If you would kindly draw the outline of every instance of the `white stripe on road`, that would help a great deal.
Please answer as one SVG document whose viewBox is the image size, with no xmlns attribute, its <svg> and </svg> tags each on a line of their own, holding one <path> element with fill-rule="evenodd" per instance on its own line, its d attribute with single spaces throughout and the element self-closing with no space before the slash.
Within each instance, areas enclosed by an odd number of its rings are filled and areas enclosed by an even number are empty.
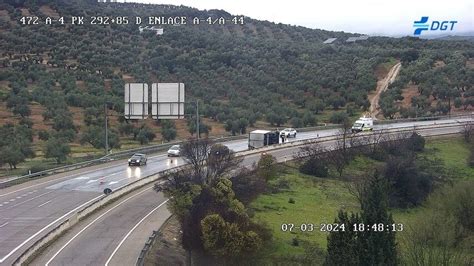
<svg viewBox="0 0 474 266">
<path fill-rule="evenodd" d="M 16 204 L 9 207 L 11 208 L 25 203 L 31 201 L 47 194 L 54 192 L 55 191 L 50 191 L 39 195 L 32 198 Z"/>
<path fill-rule="evenodd" d="M 3 227 L 9 223 L 10 222 L 7 222 L 1 225 L 0 224 L 0 228 Z"/>
<path fill-rule="evenodd" d="M 46 266 L 48 266 L 61 251 L 65 248 L 78 236 L 93 224 L 98 220 L 100 219 L 108 213 L 121 205 L 131 199 L 147 191 L 148 190 L 153 188 L 154 187 L 150 187 L 126 199 L 115 206 L 111 208 L 99 216 L 90 223 L 87 225 L 76 234 L 65 244 L 57 251 L 45 265 Z"/>
<path fill-rule="evenodd" d="M 98 169 L 94 169 L 92 170 L 86 171 L 76 174 L 68 175 L 63 177 L 57 178 L 44 182 L 33 185 L 23 188 L 10 192 L 4 194 L 0 194 L 0 198 L 1 197 L 15 193 L 21 191 L 29 189 L 35 187 L 43 185 L 49 183 L 66 179 L 71 178 L 77 176 L 79 176 L 93 172 L 99 171 L 98 170 Z M 120 167 L 122 165 L 114 165 L 112 166 L 101 168 L 99 170 L 108 170 L 116 167 Z M 119 171 L 119 172 L 123 170 L 123 169 Z M 34 192 L 30 192 L 28 193 L 32 193 Z M 33 191 L 36 192 L 37 190 Z"/>
<path fill-rule="evenodd" d="M 51 202 L 53 200 L 50 200 L 46 202 L 36 207 L 38 208 L 43 206 Z"/>
<path fill-rule="evenodd" d="M 156 207 L 151 211 L 136 224 L 124 237 L 112 253 L 108 259 L 105 264 L 105 266 L 109 266 L 108 265 L 112 259 L 112 258 L 116 253 L 121 246 L 133 231 L 149 216 L 155 211 L 167 202 L 168 202 L 169 199 L 167 199 Z"/>
<path fill-rule="evenodd" d="M 25 245 L 27 243 L 40 234 L 48 228 L 64 218 L 83 207 L 92 202 L 103 196 L 101 195 L 95 198 L 94 198 L 87 202 L 82 204 L 65 214 L 49 224 L 44 227 L 33 235 L 31 236 L 19 245 L 16 247 L 0 260 L 0 263 L 2 263 L 7 259 L 14 253 L 19 249 Z"/>
</svg>

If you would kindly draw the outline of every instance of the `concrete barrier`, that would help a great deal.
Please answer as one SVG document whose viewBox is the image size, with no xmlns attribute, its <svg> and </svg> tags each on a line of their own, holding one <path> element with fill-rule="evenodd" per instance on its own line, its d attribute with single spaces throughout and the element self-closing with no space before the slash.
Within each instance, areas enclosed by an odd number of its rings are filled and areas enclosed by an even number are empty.
<svg viewBox="0 0 474 266">
<path fill-rule="evenodd" d="M 22 265 L 27 263 L 33 259 L 37 253 L 46 248 L 49 243 L 54 240 L 80 221 L 82 219 L 93 213 L 93 212 L 126 194 L 134 190 L 156 181 L 165 175 L 183 168 L 185 166 L 179 166 L 174 168 L 159 172 L 148 176 L 123 186 L 114 191 L 110 195 L 105 195 L 81 209 L 66 220 L 55 227 L 44 236 L 39 239 L 16 259 L 13 265 Z M 268 146 L 256 149 L 236 153 L 236 156 L 240 157 L 259 153 L 270 150 L 287 149 L 285 148 L 300 146 L 313 142 L 325 142 L 339 139 L 341 136 L 327 136 L 329 137 L 324 137 L 288 142 L 283 144 Z M 360 134 L 359 136 L 364 137 L 379 133 L 381 131 L 394 134 L 395 133 L 411 132 L 414 130 L 423 130 L 436 128 L 459 127 L 463 125 L 459 123 L 444 123 L 444 124 L 420 126 L 414 128 L 413 126 L 402 128 L 380 130 L 369 133 Z M 448 135 L 453 133 L 445 134 L 438 134 L 441 135 Z"/>
<path fill-rule="evenodd" d="M 181 166 L 154 174 L 148 176 L 129 184 L 125 185 L 114 191 L 110 195 L 105 195 L 86 206 L 55 227 L 45 235 L 39 239 L 16 259 L 13 265 L 21 265 L 26 264 L 34 258 L 38 252 L 47 247 L 50 242 L 54 240 L 80 221 L 82 219 L 93 213 L 93 212 L 126 194 L 132 191 L 148 184 L 156 181 L 161 177 L 170 172 L 179 170 L 182 166 Z"/>
</svg>

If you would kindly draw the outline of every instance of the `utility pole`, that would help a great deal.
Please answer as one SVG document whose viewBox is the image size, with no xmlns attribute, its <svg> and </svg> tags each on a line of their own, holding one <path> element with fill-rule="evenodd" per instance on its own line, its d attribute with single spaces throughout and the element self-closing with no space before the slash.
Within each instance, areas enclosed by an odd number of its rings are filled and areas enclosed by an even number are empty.
<svg viewBox="0 0 474 266">
<path fill-rule="evenodd" d="M 108 153 L 108 123 L 107 106 L 107 103 L 105 103 L 105 154 L 107 157 Z"/>
<path fill-rule="evenodd" d="M 196 127 L 197 135 L 197 139 L 199 139 L 200 132 L 199 127 L 199 102 L 197 98 L 196 101 Z"/>
</svg>

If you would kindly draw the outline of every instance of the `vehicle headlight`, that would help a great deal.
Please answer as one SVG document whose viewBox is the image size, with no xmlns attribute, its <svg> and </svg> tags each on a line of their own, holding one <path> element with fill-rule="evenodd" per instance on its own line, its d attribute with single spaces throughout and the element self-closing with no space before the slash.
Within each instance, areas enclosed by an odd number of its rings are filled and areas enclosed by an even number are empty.
<svg viewBox="0 0 474 266">
<path fill-rule="evenodd" d="M 128 159 L 128 162 L 131 162 L 131 159 Z"/>
<path fill-rule="evenodd" d="M 138 164 L 140 161 L 141 160 L 137 160 Z"/>
</svg>

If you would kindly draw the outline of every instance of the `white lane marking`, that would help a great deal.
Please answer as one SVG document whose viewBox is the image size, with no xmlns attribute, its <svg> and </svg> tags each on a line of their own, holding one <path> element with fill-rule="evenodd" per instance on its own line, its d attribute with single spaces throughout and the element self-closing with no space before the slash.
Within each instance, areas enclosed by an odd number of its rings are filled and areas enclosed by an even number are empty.
<svg viewBox="0 0 474 266">
<path fill-rule="evenodd" d="M 97 180 L 89 180 L 87 183 L 87 184 L 99 181 Z"/>
<path fill-rule="evenodd" d="M 0 228 L 3 227 L 9 223 L 10 222 L 7 222 L 1 225 L 0 224 Z"/>
<path fill-rule="evenodd" d="M 109 266 L 108 265 L 112 259 L 112 258 L 125 241 L 136 228 L 149 216 L 155 211 L 167 202 L 168 202 L 169 199 L 166 199 L 165 201 L 160 204 L 152 210 L 137 223 L 124 237 L 112 253 L 108 259 L 105 264 L 105 266 Z"/>
<path fill-rule="evenodd" d="M 109 182 L 109 185 L 112 185 L 118 183 L 118 181 L 113 181 Z"/>
<path fill-rule="evenodd" d="M 78 236 L 93 224 L 98 220 L 100 219 L 108 213 L 121 205 L 131 199 L 147 191 L 148 190 L 154 188 L 152 187 L 151 187 L 144 190 L 139 193 L 129 197 L 115 206 L 111 208 L 99 216 L 87 225 L 76 234 L 66 243 L 49 259 L 45 265 L 46 266 L 48 266 L 61 251 L 65 248 Z"/>
<path fill-rule="evenodd" d="M 40 234 L 45 230 L 56 223 L 74 212 L 96 200 L 103 196 L 101 195 L 99 196 L 94 198 L 80 205 L 57 219 L 44 227 L 40 230 L 31 236 L 19 245 L 16 247 L 0 260 L 0 263 L 2 263 L 14 253 L 19 249 L 25 245 L 27 243 Z"/>
<path fill-rule="evenodd" d="M 23 198 L 20 196 L 15 197 L 18 199 L 19 199 Z"/>
<path fill-rule="evenodd" d="M 167 156 L 166 152 L 165 154 L 161 154 L 154 156 L 148 157 L 148 159 L 151 159 L 161 157 L 167 157 Z"/>
<path fill-rule="evenodd" d="M 5 205 L 9 203 L 10 202 L 6 201 L 2 203 L 5 204 Z"/>
<path fill-rule="evenodd" d="M 16 200 L 17 199 L 11 199 L 8 201 L 12 202 Z"/>
<path fill-rule="evenodd" d="M 11 206 L 10 208 L 20 205 L 25 203 L 36 199 L 47 194 L 54 192 L 55 191 L 50 191 L 39 195 L 32 198 L 16 204 Z"/>
<path fill-rule="evenodd" d="M 43 206 L 51 202 L 53 200 L 50 200 L 46 202 L 36 207 L 38 208 Z"/>
<path fill-rule="evenodd" d="M 86 171 L 78 174 L 74 174 L 58 178 L 53 179 L 45 182 L 40 183 L 23 188 L 10 192 L 4 194 L 0 194 L 0 198 L 1 197 L 15 193 L 21 191 L 29 189 L 35 187 L 43 185 L 48 183 L 55 182 L 66 179 L 71 178 L 75 176 L 87 174 L 89 173 L 99 171 L 97 170 L 99 169 L 94 169 L 92 170 Z M 121 165 L 115 165 L 113 166 L 105 167 L 99 170 L 107 170 Z M 28 192 L 31 193 L 38 191 L 36 190 L 32 191 L 34 192 Z M 123 169 L 122 168 L 119 172 L 123 171 Z"/>
<path fill-rule="evenodd" d="M 85 176 L 81 176 L 73 179 L 79 180 L 83 180 L 90 179 L 90 177 Z"/>
</svg>

